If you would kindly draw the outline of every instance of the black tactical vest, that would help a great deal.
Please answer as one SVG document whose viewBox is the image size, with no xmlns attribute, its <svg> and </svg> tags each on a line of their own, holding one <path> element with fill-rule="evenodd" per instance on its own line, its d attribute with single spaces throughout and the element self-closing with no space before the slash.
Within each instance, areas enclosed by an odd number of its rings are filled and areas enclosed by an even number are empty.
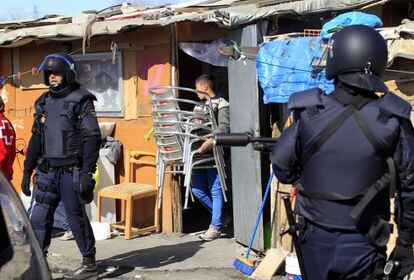
<svg viewBox="0 0 414 280">
<path fill-rule="evenodd" d="M 96 100 L 96 97 L 88 91 L 83 89 L 78 89 L 63 97 L 53 97 L 47 92 L 42 95 L 36 102 L 35 107 L 35 124 L 33 133 L 41 133 L 42 141 L 42 157 L 46 159 L 76 159 L 82 156 L 82 134 L 80 128 L 82 117 L 80 110 L 82 102 L 86 99 Z"/>
<path fill-rule="evenodd" d="M 361 108 L 353 109 L 337 128 L 323 143 L 319 148 L 312 151 L 315 143 L 329 128 L 335 119 L 339 119 L 349 107 L 345 106 L 332 96 L 328 96 L 314 89 L 293 95 L 289 103 L 289 108 L 294 110 L 300 120 L 299 142 L 301 149 L 302 160 L 301 181 L 297 198 L 296 211 L 315 223 L 328 228 L 354 230 L 368 227 L 375 217 L 389 218 L 390 201 L 388 188 L 381 189 L 357 217 L 351 215 L 354 208 L 367 192 L 387 171 L 387 162 L 385 157 L 374 148 L 366 132 L 361 126 L 361 121 L 367 126 L 382 150 L 388 152 L 392 157 L 399 135 L 400 118 L 409 118 L 411 107 L 408 103 L 391 93 L 386 94 L 383 98 L 370 101 Z"/>
</svg>

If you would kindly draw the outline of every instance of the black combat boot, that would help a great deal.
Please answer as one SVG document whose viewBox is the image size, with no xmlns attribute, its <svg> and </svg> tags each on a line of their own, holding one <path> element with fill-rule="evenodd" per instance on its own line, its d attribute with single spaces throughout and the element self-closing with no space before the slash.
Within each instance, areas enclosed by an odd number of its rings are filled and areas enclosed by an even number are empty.
<svg viewBox="0 0 414 280">
<path fill-rule="evenodd" d="M 63 279 L 74 279 L 78 280 L 91 279 L 98 279 L 97 267 L 95 259 L 95 257 L 84 257 L 82 261 L 82 265 L 74 271 L 65 275 Z"/>
</svg>

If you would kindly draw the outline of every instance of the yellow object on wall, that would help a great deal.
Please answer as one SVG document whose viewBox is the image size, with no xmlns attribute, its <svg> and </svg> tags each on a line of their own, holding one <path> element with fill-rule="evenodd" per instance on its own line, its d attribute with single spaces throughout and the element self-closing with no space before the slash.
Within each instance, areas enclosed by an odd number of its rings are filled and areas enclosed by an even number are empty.
<svg viewBox="0 0 414 280">
<path fill-rule="evenodd" d="M 99 167 L 97 163 L 96 168 L 96 170 L 94 174 L 93 173 L 93 178 L 95 181 L 94 193 L 95 192 L 96 192 L 98 188 L 99 184 Z"/>
</svg>

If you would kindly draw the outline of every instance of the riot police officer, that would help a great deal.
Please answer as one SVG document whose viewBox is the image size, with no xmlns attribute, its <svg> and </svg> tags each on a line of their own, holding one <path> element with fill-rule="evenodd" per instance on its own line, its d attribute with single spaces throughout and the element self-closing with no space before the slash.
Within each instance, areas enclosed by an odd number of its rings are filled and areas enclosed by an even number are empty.
<svg viewBox="0 0 414 280">
<path fill-rule="evenodd" d="M 96 249 L 94 236 L 85 209 L 84 204 L 90 203 L 93 198 L 94 181 L 92 175 L 95 170 L 99 152 L 101 137 L 93 102 L 96 98 L 92 93 L 80 87 L 76 80 L 76 69 L 74 61 L 68 54 L 53 54 L 47 56 L 37 70 L 43 71 L 45 84 L 49 86 L 49 90 L 40 96 L 35 103 L 34 121 L 26 159 L 24 163 L 24 173 L 21 188 L 26 195 L 30 195 L 30 180 L 33 171 L 36 167 L 34 182 L 36 187 L 34 191 L 35 203 L 31 213 L 31 220 L 38 239 L 46 255 L 51 241 L 51 237 L 54 212 L 60 200 L 63 202 L 70 227 L 83 258 L 81 267 L 64 277 L 71 279 L 88 279 L 97 277 L 97 268 L 95 260 Z"/>
<path fill-rule="evenodd" d="M 299 216 L 301 247 L 308 279 L 382 279 L 386 256 L 386 245 L 390 235 L 390 195 L 395 194 L 395 219 L 398 226 L 398 236 L 395 249 L 389 259 L 399 263 L 396 278 L 401 279 L 412 271 L 414 266 L 413 246 L 414 238 L 414 132 L 410 119 L 411 105 L 388 90 L 382 79 L 387 63 L 387 44 L 378 32 L 366 26 L 358 25 L 346 27 L 334 34 L 328 48 L 326 72 L 327 79 L 334 79 L 335 89 L 329 96 L 316 88 L 297 93 L 291 96 L 288 107 L 293 113 L 294 123 L 283 132 L 271 155 L 274 170 L 279 180 L 284 183 L 291 183 L 297 186 L 296 212 Z"/>
</svg>

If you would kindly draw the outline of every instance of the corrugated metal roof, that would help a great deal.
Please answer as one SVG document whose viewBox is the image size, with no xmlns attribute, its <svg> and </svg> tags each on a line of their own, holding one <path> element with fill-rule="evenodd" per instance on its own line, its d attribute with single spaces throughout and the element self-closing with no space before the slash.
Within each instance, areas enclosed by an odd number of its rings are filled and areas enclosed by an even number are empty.
<svg viewBox="0 0 414 280">
<path fill-rule="evenodd" d="M 396 27 L 390 28 L 385 28 L 380 31 L 381 35 L 387 40 L 388 50 L 388 66 L 390 66 L 395 58 L 400 57 L 408 59 L 414 59 L 414 21 L 404 20 L 401 25 Z"/>
<path fill-rule="evenodd" d="M 286 1 L 276 0 L 256 1 L 252 0 L 246 1 L 231 1 L 222 0 L 218 1 L 194 1 L 199 3 L 194 5 L 224 4 L 233 6 L 227 8 L 217 9 L 207 9 L 201 12 L 194 12 L 176 13 L 173 15 L 164 14 L 159 12 L 153 16 L 148 16 L 148 11 L 146 11 L 146 15 L 128 19 L 108 21 L 102 21 L 94 23 L 92 27 L 91 34 L 93 36 L 119 33 L 126 29 L 135 28 L 142 26 L 163 26 L 182 21 L 194 21 L 210 23 L 214 23 L 222 26 L 233 27 L 250 23 L 278 14 L 297 14 L 304 15 L 314 13 L 352 9 L 362 7 L 366 5 L 382 2 L 381 0 L 308 0 Z M 70 23 L 62 24 L 58 22 L 50 25 L 33 27 L 25 27 L 12 30 L 4 30 L 0 35 L 0 47 L 14 47 L 26 44 L 34 40 L 48 39 L 51 40 L 71 40 L 80 39 L 84 36 L 87 23 L 81 24 Z M 159 11 L 159 7 L 153 10 Z M 124 17 L 128 17 L 127 13 Z"/>
</svg>

